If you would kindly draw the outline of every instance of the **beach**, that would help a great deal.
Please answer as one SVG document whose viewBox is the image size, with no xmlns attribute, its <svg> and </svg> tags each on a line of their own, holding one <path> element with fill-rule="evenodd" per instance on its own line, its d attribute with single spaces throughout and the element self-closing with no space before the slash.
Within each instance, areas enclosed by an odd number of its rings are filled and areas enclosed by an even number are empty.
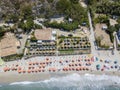
<svg viewBox="0 0 120 90">
<path fill-rule="evenodd" d="M 0 84 L 4 84 L 6 83 L 8 84 L 14 82 L 31 81 L 40 81 L 49 79 L 53 77 L 62 77 L 76 73 L 80 75 L 90 74 L 101 75 L 119 76 L 120 76 L 120 66 L 119 61 L 103 60 L 94 56 L 90 55 L 76 55 L 72 56 L 73 55 L 69 56 L 59 56 L 41 57 L 36 57 L 30 58 L 26 60 L 25 59 L 16 61 L 7 62 L 2 66 L 0 66 Z"/>
<path fill-rule="evenodd" d="M 70 56 L 60 56 L 42 57 L 36 57 L 30 58 L 26 60 L 22 60 L 7 62 L 2 66 L 0 68 L 0 84 L 8 84 L 14 82 L 31 81 L 41 81 L 49 79 L 53 77 L 62 77 L 76 73 L 80 75 L 90 74 L 97 75 L 105 75 L 116 76 L 120 76 L 120 72 L 119 61 L 110 61 L 102 60 L 98 58 L 91 55 L 78 55 L 72 56 L 72 55 Z"/>
</svg>

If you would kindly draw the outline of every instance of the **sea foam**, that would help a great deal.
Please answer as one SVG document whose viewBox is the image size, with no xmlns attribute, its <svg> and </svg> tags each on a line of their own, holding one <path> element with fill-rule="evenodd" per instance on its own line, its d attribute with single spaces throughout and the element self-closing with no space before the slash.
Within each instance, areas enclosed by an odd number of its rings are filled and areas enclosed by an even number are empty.
<svg viewBox="0 0 120 90">
<path fill-rule="evenodd" d="M 35 82 L 26 81 L 22 81 L 24 82 L 14 82 L 8 85 L 21 85 L 19 84 L 23 85 L 26 85 L 34 83 Z"/>
</svg>

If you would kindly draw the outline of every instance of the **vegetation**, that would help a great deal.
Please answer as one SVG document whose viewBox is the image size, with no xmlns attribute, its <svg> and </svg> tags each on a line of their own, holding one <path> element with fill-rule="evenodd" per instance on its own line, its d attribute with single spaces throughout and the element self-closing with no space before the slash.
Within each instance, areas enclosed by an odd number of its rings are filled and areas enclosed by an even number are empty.
<svg viewBox="0 0 120 90">
<path fill-rule="evenodd" d="M 34 23 L 32 19 L 28 19 L 28 20 L 20 22 L 19 21 L 18 28 L 20 28 L 26 31 L 30 31 L 34 26 Z"/>
<path fill-rule="evenodd" d="M 37 24 L 34 24 L 34 28 L 37 29 L 42 29 L 42 26 Z"/>
<path fill-rule="evenodd" d="M 80 23 L 81 24 L 84 22 L 86 22 L 88 26 L 87 10 L 82 7 L 79 3 L 78 1 L 80 0 L 59 0 L 57 3 L 56 8 L 59 14 L 65 14 L 67 18 L 68 17 L 72 18 L 76 23 L 76 21 Z"/>
<path fill-rule="evenodd" d="M 106 23 L 109 27 L 109 17 L 105 15 L 99 15 L 98 17 L 94 19 L 94 23 L 96 24 L 97 23 Z"/>
<path fill-rule="evenodd" d="M 51 22 L 45 22 L 44 26 L 45 25 L 47 27 L 57 28 L 67 30 L 68 31 L 73 30 L 78 28 L 78 23 L 77 22 L 69 23 L 68 22 L 64 23 L 59 23 L 55 22 L 49 23 Z"/>
</svg>

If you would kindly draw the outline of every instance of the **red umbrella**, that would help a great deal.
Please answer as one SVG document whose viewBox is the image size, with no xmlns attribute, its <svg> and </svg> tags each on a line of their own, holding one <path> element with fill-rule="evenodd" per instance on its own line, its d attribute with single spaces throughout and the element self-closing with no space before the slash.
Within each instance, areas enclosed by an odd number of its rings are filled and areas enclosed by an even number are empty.
<svg viewBox="0 0 120 90">
<path fill-rule="evenodd" d="M 29 61 L 29 65 L 32 65 L 34 63 L 30 62 Z"/>
<path fill-rule="evenodd" d="M 5 73 L 7 71 L 7 67 L 5 67 L 3 69 Z"/>
<path fill-rule="evenodd" d="M 20 70 L 18 70 L 19 75 L 22 71 Z"/>
<path fill-rule="evenodd" d="M 30 73 L 31 73 L 31 70 L 29 68 L 27 72 Z"/>
<path fill-rule="evenodd" d="M 21 70 L 21 67 L 18 67 L 18 70 Z"/>
<path fill-rule="evenodd" d="M 37 65 L 40 63 L 36 62 L 36 66 Z"/>
</svg>

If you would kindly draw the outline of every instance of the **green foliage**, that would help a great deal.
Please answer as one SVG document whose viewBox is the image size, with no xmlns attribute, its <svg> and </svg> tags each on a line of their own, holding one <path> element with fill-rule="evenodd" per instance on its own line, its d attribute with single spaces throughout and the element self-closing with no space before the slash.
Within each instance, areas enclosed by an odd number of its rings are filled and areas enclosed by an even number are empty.
<svg viewBox="0 0 120 90">
<path fill-rule="evenodd" d="M 117 20 L 117 21 L 120 25 L 120 16 Z"/>
<path fill-rule="evenodd" d="M 95 5 L 96 4 L 98 0 L 87 0 L 87 4 L 90 5 Z"/>
<path fill-rule="evenodd" d="M 97 37 L 96 40 L 97 46 L 101 46 L 101 37 Z"/>
<path fill-rule="evenodd" d="M 118 31 L 120 27 L 120 24 L 115 24 L 116 31 Z"/>
<path fill-rule="evenodd" d="M 18 27 L 19 28 L 20 28 L 26 31 L 30 31 L 34 26 L 34 23 L 32 19 L 27 19 L 29 20 L 26 20 L 25 24 L 22 20 L 22 22 L 19 22 Z"/>
<path fill-rule="evenodd" d="M 95 23 L 107 23 L 105 24 L 109 25 L 109 20 L 108 16 L 104 15 L 101 15 L 96 18 L 94 20 Z"/>
<path fill-rule="evenodd" d="M 88 25 L 87 11 L 86 9 L 81 6 L 78 2 L 80 0 L 59 0 L 57 3 L 56 8 L 59 13 L 59 14 L 63 14 L 67 16 L 65 17 L 72 18 L 76 23 L 76 21 L 80 23 L 80 24 L 84 22 L 86 22 Z"/>
<path fill-rule="evenodd" d="M 0 39 L 3 37 L 7 30 L 6 30 L 2 27 L 0 27 Z"/>
<path fill-rule="evenodd" d="M 75 4 L 78 4 L 79 2 L 79 0 L 71 0 L 69 1 Z"/>
<path fill-rule="evenodd" d="M 56 5 L 56 9 L 60 12 L 59 13 L 63 14 L 68 10 L 66 9 L 70 8 L 70 4 L 69 0 L 59 0 Z"/>
<path fill-rule="evenodd" d="M 44 25 L 48 27 L 59 28 L 59 29 L 63 29 L 68 31 L 73 30 L 78 28 L 78 23 L 77 22 L 69 23 L 63 23 L 51 22 L 53 23 L 46 22 Z"/>
<path fill-rule="evenodd" d="M 51 3 L 55 0 L 47 0 L 48 3 Z"/>
<path fill-rule="evenodd" d="M 107 31 L 110 33 L 113 33 L 114 32 L 118 30 L 113 26 L 109 26 Z"/>
<path fill-rule="evenodd" d="M 42 26 L 37 24 L 34 24 L 34 28 L 37 29 L 42 29 Z"/>
<path fill-rule="evenodd" d="M 96 7 L 96 11 L 97 13 L 101 13 L 113 15 L 120 15 L 120 2 L 116 1 L 117 2 L 112 2 L 107 0 L 103 0 L 99 2 Z"/>
<path fill-rule="evenodd" d="M 7 16 L 7 20 L 5 21 L 9 21 L 9 20 L 13 22 L 14 23 L 18 22 L 19 20 L 19 16 L 15 14 L 12 14 Z"/>
<path fill-rule="evenodd" d="M 33 20 L 32 11 L 32 6 L 30 5 L 25 5 L 27 6 L 23 6 L 21 9 L 21 16 L 23 17 L 23 21 L 24 20 L 32 18 Z"/>
</svg>

